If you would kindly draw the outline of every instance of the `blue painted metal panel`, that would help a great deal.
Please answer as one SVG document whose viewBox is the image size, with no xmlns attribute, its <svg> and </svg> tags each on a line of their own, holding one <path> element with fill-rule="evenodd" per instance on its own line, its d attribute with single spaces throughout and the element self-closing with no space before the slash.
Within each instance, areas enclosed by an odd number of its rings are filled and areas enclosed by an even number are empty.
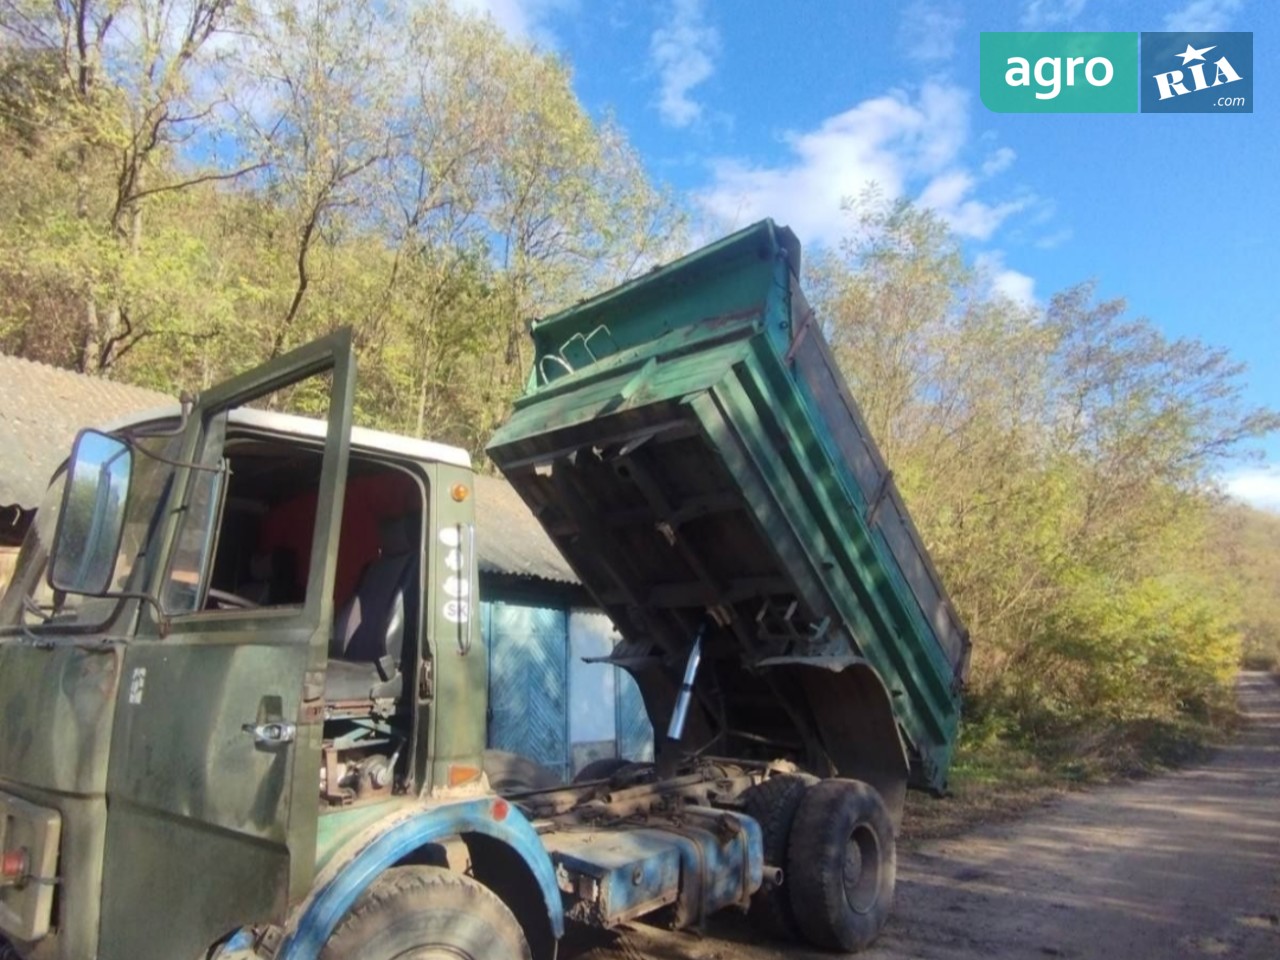
<svg viewBox="0 0 1280 960">
<path fill-rule="evenodd" d="M 760 887 L 763 879 L 763 837 L 760 825 L 751 817 L 713 808 L 687 807 L 682 812 L 684 818 L 679 835 L 673 838 L 681 848 L 682 863 L 685 874 L 676 919 L 678 925 L 699 924 L 710 913 L 734 904 L 745 904 L 748 897 Z M 726 841 L 724 830 L 729 824 L 736 828 L 734 835 Z M 701 888 L 690 882 L 691 878 L 701 879 Z"/>
<path fill-rule="evenodd" d="M 292 923 L 276 960 L 314 960 L 343 916 L 381 873 L 426 844 L 467 833 L 480 833 L 498 840 L 515 850 L 529 867 L 541 891 L 554 935 L 559 939 L 564 933 L 563 907 L 553 864 L 533 827 L 517 808 L 491 797 L 418 810 L 391 823 L 373 828 L 366 843 L 346 861 L 329 865 Z M 496 806 L 502 804 L 502 819 L 497 819 Z"/>
<path fill-rule="evenodd" d="M 483 604 L 482 617 L 489 657 L 489 747 L 523 755 L 568 778 L 571 771 L 568 730 L 568 612 L 562 607 L 497 601 Z"/>
<path fill-rule="evenodd" d="M 561 875 L 568 878 L 568 918 L 606 928 L 674 903 L 673 925 L 680 927 L 700 924 L 709 914 L 729 905 L 744 905 L 763 880 L 763 843 L 760 825 L 750 817 L 712 808 L 689 807 L 682 810 L 678 821 L 651 820 L 644 826 L 630 825 L 616 829 L 583 829 L 545 834 L 542 839 Z"/>
<path fill-rule="evenodd" d="M 681 854 L 668 836 L 654 831 L 642 835 L 629 830 L 601 831 L 593 828 L 544 835 L 543 839 L 554 863 L 567 875 L 574 889 L 569 910 L 569 919 L 606 928 L 651 912 L 677 900 L 681 885 Z"/>
</svg>

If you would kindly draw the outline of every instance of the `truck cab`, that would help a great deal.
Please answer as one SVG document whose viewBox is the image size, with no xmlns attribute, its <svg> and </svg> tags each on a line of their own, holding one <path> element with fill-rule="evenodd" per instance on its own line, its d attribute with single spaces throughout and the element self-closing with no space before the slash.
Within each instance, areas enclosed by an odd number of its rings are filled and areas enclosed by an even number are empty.
<svg viewBox="0 0 1280 960">
<path fill-rule="evenodd" d="M 324 340 L 208 392 L 186 410 L 158 411 L 104 431 L 84 431 L 50 487 L 0 610 L 0 703 L 7 735 L 0 741 L 0 838 L 10 870 L 0 890 L 0 933 L 23 958 L 205 957 L 213 945 L 244 929 L 290 956 L 285 931 L 294 918 L 294 933 L 329 864 L 371 824 L 447 812 L 453 832 L 478 811 L 507 835 L 519 812 L 494 820 L 483 770 L 486 665 L 477 623 L 473 472 L 465 450 L 350 426 L 353 366 L 346 334 Z M 325 420 L 268 409 L 286 395 L 329 409 Z M 539 890 L 530 866 L 489 856 Z M 538 852 L 544 886 L 554 891 L 545 854 Z M 545 904 L 540 912 L 543 939 L 554 934 Z"/>
</svg>

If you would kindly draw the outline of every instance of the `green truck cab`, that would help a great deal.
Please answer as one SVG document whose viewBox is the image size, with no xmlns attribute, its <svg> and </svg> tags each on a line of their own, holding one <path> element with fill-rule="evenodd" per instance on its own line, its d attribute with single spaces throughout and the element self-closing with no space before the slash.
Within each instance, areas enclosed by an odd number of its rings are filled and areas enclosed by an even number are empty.
<svg viewBox="0 0 1280 960">
<path fill-rule="evenodd" d="M 490 452 L 625 638 L 609 659 L 635 675 L 661 742 L 656 763 L 595 765 L 580 783 L 494 793 L 485 772 L 486 664 L 479 627 L 472 463 L 458 448 L 351 427 L 355 374 L 349 333 L 337 333 L 209 390 L 177 409 L 81 434 L 39 511 L 0 611 L 0 956 L 33 960 L 229 960 L 233 958 L 554 957 L 567 922 L 610 927 L 643 915 L 684 928 L 729 905 L 747 909 L 767 932 L 849 952 L 873 941 L 889 913 L 894 885 L 894 837 L 907 785 L 941 791 L 955 735 L 967 640 L 798 292 L 795 238 L 767 221 L 535 327 L 538 369 Z M 328 407 L 324 420 L 276 413 L 279 396 L 292 391 Z"/>
</svg>

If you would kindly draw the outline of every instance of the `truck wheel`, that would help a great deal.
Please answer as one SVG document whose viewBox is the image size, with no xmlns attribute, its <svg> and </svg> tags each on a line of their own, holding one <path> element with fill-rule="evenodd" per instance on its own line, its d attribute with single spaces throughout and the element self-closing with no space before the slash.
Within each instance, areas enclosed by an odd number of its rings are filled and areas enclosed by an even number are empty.
<svg viewBox="0 0 1280 960">
<path fill-rule="evenodd" d="M 491 789 L 498 794 L 505 794 L 554 788 L 562 785 L 561 779 L 556 773 L 525 756 L 502 750 L 486 749 L 483 755 L 483 768 L 489 780 Z"/>
<path fill-rule="evenodd" d="M 821 948 L 855 953 L 873 943 L 887 919 L 892 905 L 896 874 L 895 836 L 891 819 L 878 791 L 863 782 L 831 779 L 813 785 L 802 798 L 791 830 L 785 887 L 790 890 L 790 900 L 799 929 L 810 943 Z"/>
<path fill-rule="evenodd" d="M 495 894 L 471 878 L 436 867 L 396 867 L 383 873 L 352 907 L 321 951 L 320 960 L 405 960 L 409 958 L 450 958 L 454 960 L 530 960 L 530 949 L 517 919 Z"/>
<path fill-rule="evenodd" d="M 784 868 L 784 886 L 763 885 L 752 897 L 749 917 L 760 932 L 775 939 L 796 940 L 798 930 L 788 891 L 787 864 L 788 841 L 797 810 L 810 785 L 818 782 L 817 778 L 806 774 L 785 774 L 774 776 L 743 792 L 741 798 L 747 814 L 759 823 L 763 836 L 763 855 L 766 864 Z"/>
<path fill-rule="evenodd" d="M 630 761 L 616 757 L 609 757 L 594 760 L 585 765 L 573 778 L 573 783 L 578 784 L 598 780 L 606 780 L 625 767 L 630 766 Z"/>
</svg>

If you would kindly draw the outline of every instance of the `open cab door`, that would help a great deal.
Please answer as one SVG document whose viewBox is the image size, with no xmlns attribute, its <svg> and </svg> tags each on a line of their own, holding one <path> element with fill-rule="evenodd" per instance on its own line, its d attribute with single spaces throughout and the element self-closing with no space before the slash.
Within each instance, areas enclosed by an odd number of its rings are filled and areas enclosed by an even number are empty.
<svg viewBox="0 0 1280 960">
<path fill-rule="evenodd" d="M 147 540 L 147 593 L 160 602 L 139 605 L 136 634 L 129 638 L 119 685 L 107 787 L 108 809 L 99 955 L 105 959 L 168 960 L 201 956 L 210 944 L 239 925 L 279 923 L 312 883 L 315 863 L 325 667 L 332 622 L 336 558 L 349 454 L 354 378 L 350 332 L 342 330 L 202 393 L 185 421 L 181 451 Z M 230 411 L 286 390 L 306 398 L 309 408 L 328 400 L 328 429 L 323 439 L 296 440 L 297 456 L 313 466 L 314 486 L 305 492 L 313 524 L 307 556 L 298 550 L 297 595 L 282 603 L 262 603 L 209 587 L 214 567 L 245 563 L 245 551 L 233 557 L 234 523 L 224 522 L 229 476 L 224 453 Z"/>
</svg>

